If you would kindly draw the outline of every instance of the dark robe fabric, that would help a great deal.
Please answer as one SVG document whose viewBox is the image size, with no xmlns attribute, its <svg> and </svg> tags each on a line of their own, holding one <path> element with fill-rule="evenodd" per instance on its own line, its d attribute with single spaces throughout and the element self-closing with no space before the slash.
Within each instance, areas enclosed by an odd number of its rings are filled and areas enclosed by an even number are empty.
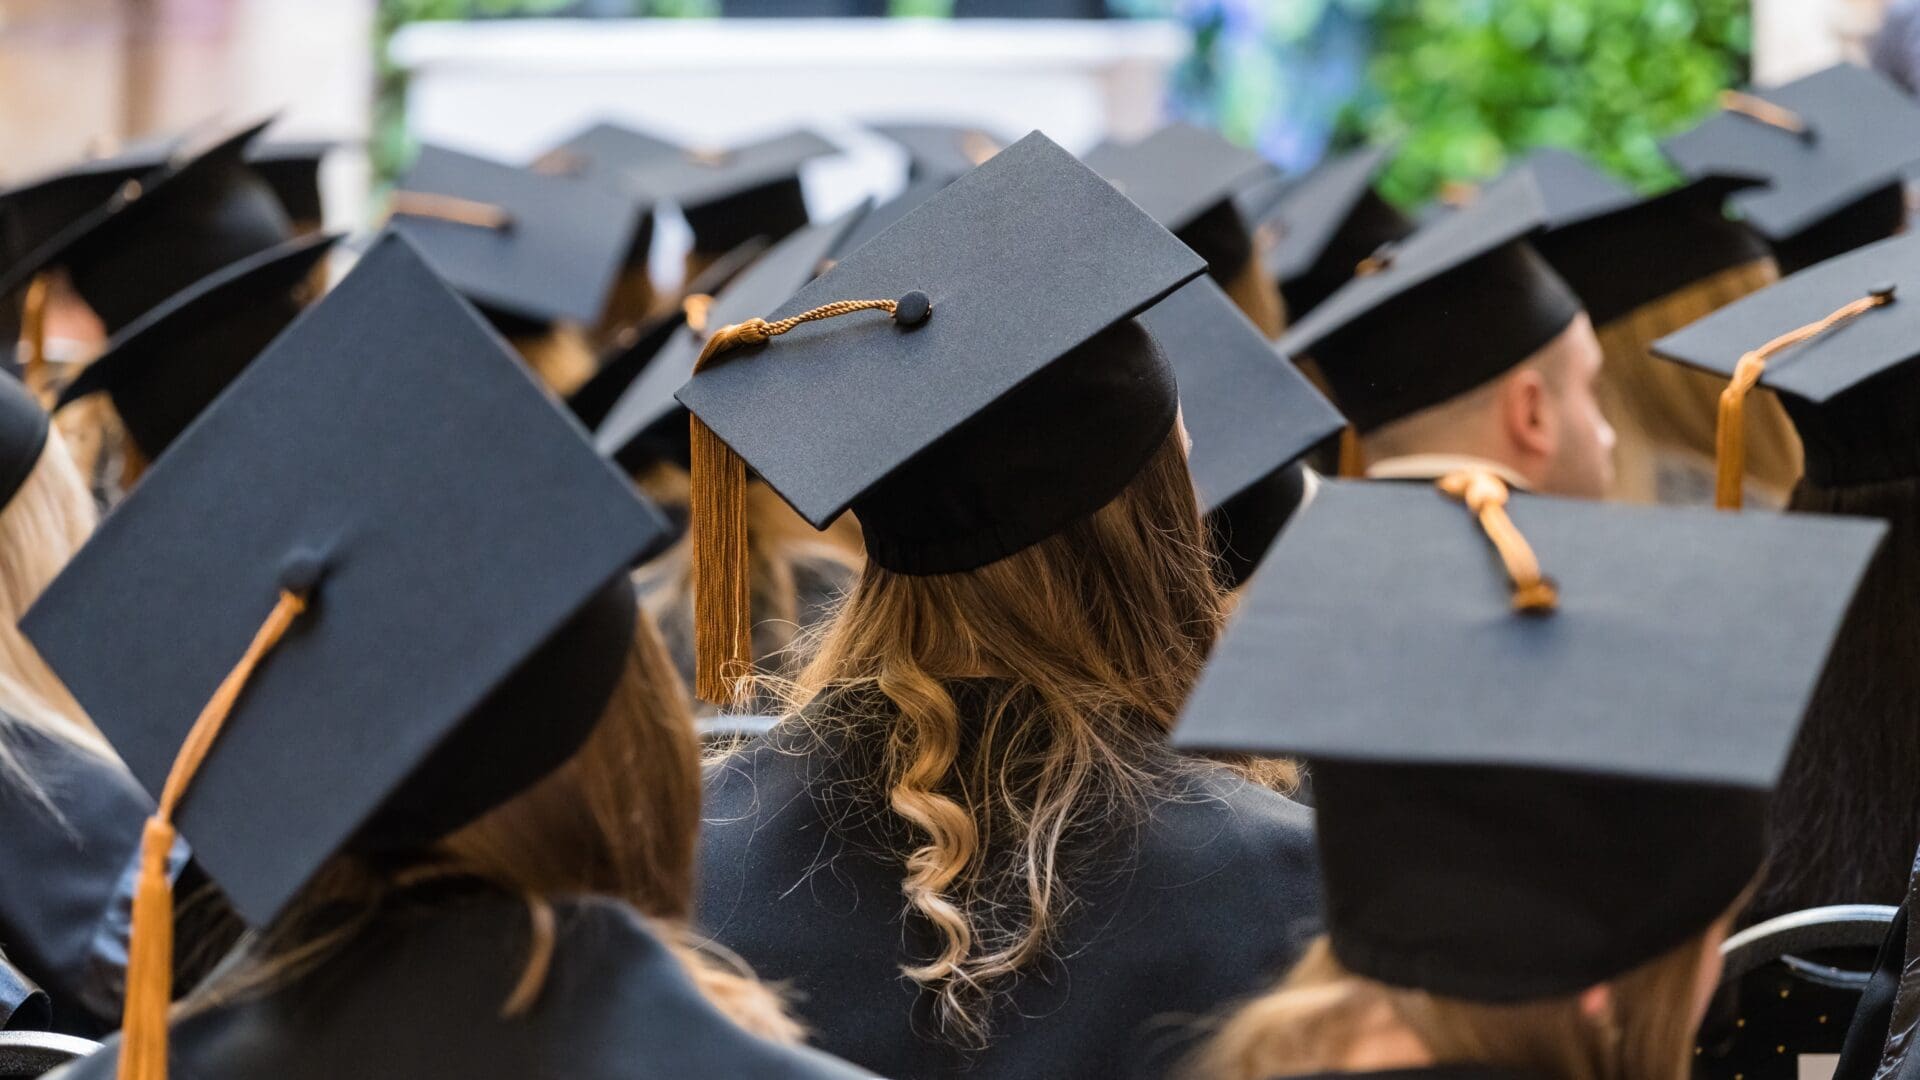
<svg viewBox="0 0 1920 1080">
<path fill-rule="evenodd" d="M 7 745 L 22 768 L 42 789 L 44 801 L 0 773 L 0 948 L 25 977 L 45 991 L 52 1003 L 51 1030 L 94 1039 L 118 1026 L 139 841 L 152 803 L 136 781 L 116 764 L 66 743 L 10 722 Z M 176 921 L 176 986 L 184 990 L 218 957 L 219 945 L 232 941 L 226 905 L 191 865 L 185 843 L 176 846 L 170 866 L 181 901 Z"/>
<path fill-rule="evenodd" d="M 1917 852 L 1906 898 L 1897 910 L 1850 1025 L 1833 1080 L 1871 1080 L 1877 1076 L 1889 1080 L 1920 1080 L 1920 1056 L 1914 1049 L 1920 1042 L 1920 936 L 1910 931 L 1911 913 L 1920 908 L 1920 853 Z"/>
<path fill-rule="evenodd" d="M 45 993 L 6 959 L 4 955 L 0 955 L 0 1030 L 45 1030 L 52 1022 L 50 1001 Z"/>
<path fill-rule="evenodd" d="M 1531 1073 L 1499 1067 L 1471 1064 L 1448 1064 L 1405 1069 L 1359 1072 L 1320 1073 L 1290 1077 L 1275 1077 L 1270 1080 L 1539 1080 Z"/>
<path fill-rule="evenodd" d="M 990 1009 L 991 1043 L 985 1050 L 965 1051 L 938 1037 L 931 1000 L 900 969 L 935 955 L 939 934 L 902 900 L 903 852 L 916 843 L 896 817 L 860 791 L 869 772 L 860 747 L 835 749 L 790 723 L 713 767 L 708 778 L 697 924 L 764 977 L 790 985 L 800 997 L 797 1011 L 823 1049 L 897 1080 L 966 1076 L 999 1080 L 1156 1077 L 1167 1075 L 1195 1047 L 1203 1022 L 1282 976 L 1318 927 L 1318 883 L 1309 810 L 1213 764 L 1166 756 L 1164 787 L 1135 822 L 1117 817 L 1097 835 L 1068 836 L 1061 855 L 1074 902 L 1056 907 L 1060 919 L 1049 957 L 1012 980 Z M 999 690 L 990 679 L 950 683 L 968 729 Z"/>
<path fill-rule="evenodd" d="M 499 1012 L 519 979 L 530 942 L 530 915 L 523 900 L 492 890 L 470 890 L 389 910 L 295 982 L 174 1021 L 170 1041 L 170 1075 L 181 1080 L 316 1080 L 453 1077 L 463 1080 L 662 1080 L 851 1080 L 866 1074 L 810 1049 L 774 1045 L 739 1031 L 697 992 L 680 963 L 630 908 L 608 899 L 580 898 L 556 903 L 558 943 L 543 990 L 527 1014 L 504 1020 Z M 116 1073 L 118 1039 L 73 1068 L 65 1080 L 110 1080 Z"/>
</svg>

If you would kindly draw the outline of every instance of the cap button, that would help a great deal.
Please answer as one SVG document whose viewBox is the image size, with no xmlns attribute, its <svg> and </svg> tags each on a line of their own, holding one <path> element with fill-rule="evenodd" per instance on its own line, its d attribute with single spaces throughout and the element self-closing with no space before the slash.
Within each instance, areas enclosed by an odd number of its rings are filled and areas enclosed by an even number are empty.
<svg viewBox="0 0 1920 1080">
<path fill-rule="evenodd" d="M 1897 283 L 1892 281 L 1883 281 L 1873 285 L 1869 293 L 1872 297 L 1883 302 L 1892 299 L 1897 291 Z"/>
<path fill-rule="evenodd" d="M 898 299 L 894 313 L 894 320 L 902 326 L 917 326 L 927 321 L 931 312 L 930 298 L 923 291 L 909 291 Z"/>
<path fill-rule="evenodd" d="M 309 548 L 290 553 L 282 563 L 279 573 L 279 585 L 284 590 L 300 594 L 308 593 L 317 585 L 325 570 L 325 560 L 322 554 Z"/>
</svg>

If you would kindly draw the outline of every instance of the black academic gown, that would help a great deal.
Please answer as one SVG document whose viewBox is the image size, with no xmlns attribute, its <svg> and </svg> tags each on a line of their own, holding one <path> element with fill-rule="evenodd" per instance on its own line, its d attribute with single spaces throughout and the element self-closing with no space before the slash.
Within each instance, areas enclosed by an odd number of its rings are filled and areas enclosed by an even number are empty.
<svg viewBox="0 0 1920 1080">
<path fill-rule="evenodd" d="M 1320 1073 L 1290 1077 L 1275 1077 L 1270 1080 L 1537 1080 L 1534 1074 L 1501 1067 L 1471 1064 L 1449 1064 L 1403 1069 L 1361 1072 Z"/>
<path fill-rule="evenodd" d="M 51 1004 L 46 994 L 6 959 L 5 955 L 0 955 L 0 1030 L 45 1030 L 51 1023 Z"/>
<path fill-rule="evenodd" d="M 41 786 L 51 807 L 0 775 L 0 913 L 0 948 L 27 979 L 44 989 L 53 1001 L 53 1030 L 93 1038 L 117 1026 L 126 957 L 125 946 L 138 845 L 152 802 L 126 771 L 91 754 L 18 725 L 11 725 L 8 745 L 23 768 Z M 185 863 L 184 846 L 176 854 L 176 871 Z"/>
<path fill-rule="evenodd" d="M 866 1074 L 813 1050 L 769 1044 L 737 1029 L 699 995 L 678 961 L 629 908 L 611 900 L 583 898 L 557 904 L 558 943 L 545 987 L 529 1012 L 511 1020 L 498 1015 L 521 973 L 529 941 L 529 915 L 521 899 L 487 889 L 440 896 L 437 903 L 388 912 L 297 982 L 176 1021 L 170 1035 L 170 1075 L 183 1080 L 418 1080 L 425 1077 L 488 1080 L 851 1080 Z M 72 1070 L 65 1080 L 110 1080 L 116 1073 L 118 1038 Z"/>
<path fill-rule="evenodd" d="M 1100 869 L 1076 885 L 1077 905 L 1065 912 L 1051 961 L 1023 976 L 991 1011 L 992 1046 L 973 1055 L 936 1040 L 928 1001 L 900 971 L 902 964 L 933 955 L 938 935 L 918 917 L 904 914 L 900 838 L 881 839 L 866 825 L 884 817 L 835 803 L 847 756 L 808 747 L 803 736 L 785 727 L 716 767 L 708 776 L 698 922 L 718 943 L 742 956 L 760 976 L 790 984 L 802 999 L 796 1008 L 821 1048 L 897 1080 L 968 1076 L 998 1080 L 1160 1077 L 1195 1046 L 1196 1022 L 1274 983 L 1317 927 L 1318 887 L 1309 810 L 1212 765 L 1201 765 L 1136 828 L 1118 822 L 1097 850 L 1069 842 L 1067 865 Z M 963 682 L 953 685 L 964 715 L 972 708 Z"/>
</svg>

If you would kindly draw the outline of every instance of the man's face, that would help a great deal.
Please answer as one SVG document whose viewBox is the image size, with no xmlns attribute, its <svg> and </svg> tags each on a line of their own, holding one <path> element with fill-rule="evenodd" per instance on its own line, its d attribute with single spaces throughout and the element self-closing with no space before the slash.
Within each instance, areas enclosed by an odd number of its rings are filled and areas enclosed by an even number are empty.
<svg viewBox="0 0 1920 1080">
<path fill-rule="evenodd" d="M 1613 456 L 1616 434 L 1602 413 L 1595 391 L 1604 356 L 1587 315 L 1582 312 L 1550 347 L 1547 361 L 1558 436 L 1542 490 L 1551 494 L 1597 498 L 1605 496 L 1612 487 L 1614 477 Z"/>
</svg>

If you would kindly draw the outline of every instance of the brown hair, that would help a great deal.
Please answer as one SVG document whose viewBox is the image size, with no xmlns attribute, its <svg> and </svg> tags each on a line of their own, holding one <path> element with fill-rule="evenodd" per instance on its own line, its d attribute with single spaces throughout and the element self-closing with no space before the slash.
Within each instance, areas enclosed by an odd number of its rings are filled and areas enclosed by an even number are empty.
<svg viewBox="0 0 1920 1080">
<path fill-rule="evenodd" d="M 1197 1060 L 1191 1076 L 1208 1080 L 1250 1080 L 1339 1070 L 1354 1051 L 1364 1046 L 1370 1028 L 1389 1020 L 1410 1031 L 1440 1065 L 1471 1064 L 1508 1068 L 1547 1080 L 1681 1080 L 1690 1071 L 1695 1032 L 1693 995 L 1709 944 L 1706 932 L 1612 981 L 1612 1017 L 1598 1019 L 1583 1010 L 1578 994 L 1499 1005 L 1455 999 L 1392 986 L 1351 973 L 1339 963 L 1327 938 L 1319 938 L 1280 986 L 1232 1014 Z"/>
<path fill-rule="evenodd" d="M 1276 340 L 1284 333 L 1288 319 L 1284 298 L 1276 281 L 1266 273 L 1260 254 L 1257 249 L 1236 274 L 1223 285 L 1223 290 L 1235 304 L 1269 340 Z"/>
<path fill-rule="evenodd" d="M 1183 764 L 1165 745 L 1166 736 L 1221 626 L 1223 608 L 1177 425 L 1138 476 L 1106 506 L 1045 541 L 974 571 L 930 576 L 904 576 L 870 563 L 835 617 L 818 632 L 815 657 L 787 691 L 808 736 L 855 750 L 858 797 L 884 809 L 906 865 L 902 889 L 911 911 L 931 923 L 940 941 L 938 954 L 905 972 L 935 998 L 941 1035 L 955 1045 L 979 1047 L 990 1038 L 986 1006 L 1013 978 L 1047 955 L 1057 923 L 1071 903 L 1071 840 L 1114 836 Z M 1003 688 L 980 716 L 962 717 L 946 679 L 992 676 Z"/>
<path fill-rule="evenodd" d="M 681 687 L 651 622 L 642 614 L 624 672 L 603 716 L 580 750 L 554 773 L 401 865 L 348 853 L 336 856 L 277 923 L 247 947 L 246 962 L 225 971 L 191 997 L 185 1008 L 202 1009 L 296 979 L 364 926 L 396 891 L 421 880 L 460 875 L 483 879 L 525 897 L 535 934 L 521 980 L 501 1012 L 514 1016 L 537 1001 L 557 945 L 552 899 L 590 893 L 625 901 L 656 924 L 709 1000 L 742 1026 L 769 1037 L 793 1039 L 801 1033 L 770 991 L 691 944 L 690 920 L 700 808 L 698 745 Z"/>
<path fill-rule="evenodd" d="M 508 340 L 530 369 L 549 390 L 562 397 L 571 394 L 595 374 L 598 362 L 591 343 L 581 328 L 569 323 L 555 323 L 540 332 L 511 335 Z"/>
<path fill-rule="evenodd" d="M 1779 279 L 1771 258 L 1764 258 L 1708 276 L 1595 329 L 1605 357 L 1595 393 L 1617 435 L 1615 499 L 1643 503 L 1662 501 L 1662 475 L 1668 476 L 1667 501 L 1712 501 L 1718 398 L 1727 379 L 1655 357 L 1650 350 L 1654 342 Z M 1759 500 L 1779 506 L 1802 471 L 1799 439 L 1777 398 L 1758 388 L 1745 401 L 1748 482 Z M 1673 490 L 1674 468 L 1697 479 L 1699 499 L 1681 499 L 1689 492 Z"/>
</svg>

